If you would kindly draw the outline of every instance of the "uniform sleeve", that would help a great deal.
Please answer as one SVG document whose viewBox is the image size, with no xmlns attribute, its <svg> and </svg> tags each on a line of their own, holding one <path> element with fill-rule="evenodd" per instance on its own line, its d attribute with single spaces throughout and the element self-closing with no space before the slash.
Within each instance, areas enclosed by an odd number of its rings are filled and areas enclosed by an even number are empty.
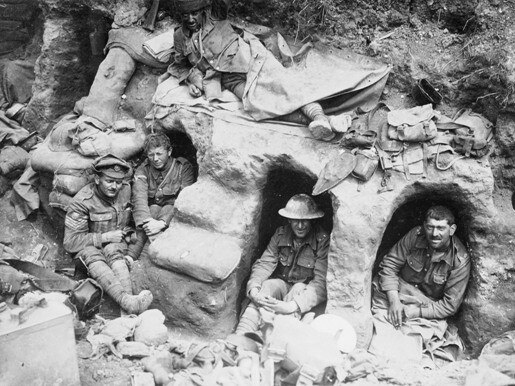
<svg viewBox="0 0 515 386">
<path fill-rule="evenodd" d="M 443 297 L 442 299 L 422 305 L 421 310 L 421 315 L 423 318 L 434 319 L 444 319 L 456 313 L 463 300 L 470 275 L 470 266 L 471 268 L 470 258 L 467 253 L 461 260 L 459 265 L 451 271 L 447 281 L 445 285 Z"/>
<path fill-rule="evenodd" d="M 409 232 L 400 240 L 396 243 L 380 263 L 379 282 L 381 290 L 386 292 L 392 290 L 399 291 L 399 272 L 406 263 L 407 257 L 416 238 L 417 228 L 414 228 Z"/>
<path fill-rule="evenodd" d="M 191 185 L 195 182 L 194 170 L 193 166 L 189 161 L 188 163 L 187 161 L 183 163 L 181 173 L 181 189 Z"/>
<path fill-rule="evenodd" d="M 134 221 L 137 228 L 141 228 L 143 222 L 151 217 L 150 210 L 148 204 L 148 176 L 143 166 L 140 166 L 136 171 L 133 184 L 132 192 L 133 214 Z"/>
<path fill-rule="evenodd" d="M 193 82 L 196 78 L 202 80 L 203 75 L 201 71 L 196 68 L 192 66 L 184 52 L 185 38 L 180 27 L 174 32 L 174 44 L 175 52 L 174 59 L 171 65 L 168 67 L 167 72 L 173 76 L 178 79 L 179 83 L 181 83 L 188 79 Z"/>
<path fill-rule="evenodd" d="M 88 221 L 89 217 L 89 211 L 85 205 L 79 201 L 73 200 L 68 209 L 65 219 L 65 226 L 63 246 L 65 250 L 71 253 L 76 253 L 88 246 L 94 246 L 98 248 L 102 247 L 101 233 L 89 233 Z"/>
<path fill-rule="evenodd" d="M 279 230 L 277 230 L 268 244 L 267 248 L 259 259 L 253 264 L 251 275 L 247 285 L 247 295 L 254 288 L 260 288 L 263 282 L 269 278 L 275 270 L 277 266 L 279 258 L 278 253 Z"/>
<path fill-rule="evenodd" d="M 293 299 L 299 307 L 301 313 L 305 313 L 309 311 L 317 305 L 327 300 L 326 278 L 327 274 L 329 243 L 329 237 L 325 234 L 325 238 L 319 241 L 317 251 L 317 256 L 314 268 L 314 278 L 309 282 L 304 290 L 300 294 L 295 294 Z"/>
</svg>

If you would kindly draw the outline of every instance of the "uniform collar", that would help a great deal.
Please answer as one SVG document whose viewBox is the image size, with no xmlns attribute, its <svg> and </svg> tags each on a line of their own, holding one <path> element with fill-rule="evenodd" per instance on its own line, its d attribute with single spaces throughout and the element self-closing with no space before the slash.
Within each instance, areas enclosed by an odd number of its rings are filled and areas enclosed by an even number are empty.
<svg viewBox="0 0 515 386">
<path fill-rule="evenodd" d="M 450 240 L 450 244 L 448 248 L 445 252 L 441 260 L 444 260 L 447 264 L 451 266 L 455 255 L 458 251 L 454 236 L 451 236 Z M 422 227 L 420 227 L 417 233 L 417 238 L 415 242 L 415 248 L 424 249 L 430 249 Z"/>
<path fill-rule="evenodd" d="M 147 160 L 147 162 L 150 168 L 150 173 L 155 180 L 158 176 L 163 175 L 163 177 L 166 175 L 172 166 L 174 161 L 174 157 L 169 157 L 167 163 L 163 169 L 159 170 L 155 169 Z"/>
<path fill-rule="evenodd" d="M 279 239 L 278 246 L 282 247 L 286 246 L 293 247 L 294 234 L 290 224 L 285 225 L 282 230 L 284 231 Z M 313 225 L 311 230 L 309 234 L 302 240 L 302 244 L 309 244 L 312 249 L 316 249 L 317 242 L 316 239 L 316 234 L 315 225 Z"/>
</svg>

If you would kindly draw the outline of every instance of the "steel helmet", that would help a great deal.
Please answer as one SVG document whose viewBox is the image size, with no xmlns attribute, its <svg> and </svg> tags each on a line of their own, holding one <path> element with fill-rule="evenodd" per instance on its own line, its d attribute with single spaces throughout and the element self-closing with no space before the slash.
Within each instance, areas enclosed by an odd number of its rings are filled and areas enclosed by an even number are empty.
<svg viewBox="0 0 515 386">
<path fill-rule="evenodd" d="M 285 207 L 279 210 L 278 213 L 282 216 L 289 219 L 295 219 L 299 220 L 306 219 L 313 219 L 320 218 L 324 216 L 324 211 L 319 210 L 313 198 L 306 194 L 297 194 L 290 198 Z"/>
</svg>

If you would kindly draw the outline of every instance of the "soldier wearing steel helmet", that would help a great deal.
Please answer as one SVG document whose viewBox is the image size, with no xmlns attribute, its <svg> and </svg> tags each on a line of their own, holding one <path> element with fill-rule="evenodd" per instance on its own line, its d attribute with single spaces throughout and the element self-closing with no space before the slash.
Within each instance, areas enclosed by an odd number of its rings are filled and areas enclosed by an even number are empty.
<svg viewBox="0 0 515 386">
<path fill-rule="evenodd" d="M 125 181 L 131 176 L 131 167 L 127 162 L 115 156 L 109 154 L 98 158 L 93 162 L 94 181 L 83 188 L 76 194 L 68 209 L 65 220 L 64 249 L 71 253 L 75 253 L 87 267 L 89 273 L 116 302 L 126 311 L 133 314 L 139 314 L 148 308 L 153 299 L 152 294 L 145 290 L 136 295 L 132 295 L 132 286 L 129 269 L 125 258 L 125 254 L 131 255 L 127 238 L 131 216 L 131 186 Z"/>
<path fill-rule="evenodd" d="M 289 314 L 300 315 L 309 311 L 317 305 L 325 301 L 327 296 L 326 287 L 327 257 L 329 246 L 329 236 L 315 220 L 325 216 L 311 197 L 305 194 L 297 194 L 288 201 L 285 207 L 279 210 L 279 214 L 289 220 L 288 224 L 277 229 L 264 253 L 253 265 L 251 275 L 247 285 L 247 294 L 251 302 L 244 312 L 236 330 L 237 334 L 256 331 L 260 321 L 259 307 L 281 314 Z"/>
</svg>

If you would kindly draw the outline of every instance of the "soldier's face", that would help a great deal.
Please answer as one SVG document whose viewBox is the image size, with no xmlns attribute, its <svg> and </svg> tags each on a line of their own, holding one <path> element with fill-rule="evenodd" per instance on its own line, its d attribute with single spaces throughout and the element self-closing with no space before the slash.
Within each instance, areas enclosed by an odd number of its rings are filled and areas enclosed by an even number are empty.
<svg viewBox="0 0 515 386">
<path fill-rule="evenodd" d="M 171 149 L 167 149 L 161 146 L 160 147 L 152 148 L 147 151 L 147 157 L 152 167 L 158 170 L 162 170 L 166 165 L 171 155 Z"/>
<path fill-rule="evenodd" d="M 312 220 L 308 220 L 304 219 L 300 220 L 293 219 L 289 219 L 289 222 L 293 232 L 296 238 L 301 239 L 303 239 L 308 236 L 309 232 L 311 231 L 312 225 Z"/>
<path fill-rule="evenodd" d="M 441 250 L 445 249 L 449 245 L 451 236 L 455 233 L 456 229 L 456 224 L 450 225 L 448 224 L 447 220 L 438 220 L 430 218 L 425 221 L 423 226 L 427 242 L 432 249 L 437 250 Z"/>
<path fill-rule="evenodd" d="M 201 10 L 197 10 L 195 11 L 185 12 L 181 14 L 181 19 L 184 26 L 189 30 L 193 32 L 197 31 L 201 28 L 202 24 L 201 14 L 202 14 Z"/>
<path fill-rule="evenodd" d="M 113 178 L 102 174 L 95 176 L 95 182 L 100 192 L 106 196 L 110 198 L 116 198 L 123 185 L 123 179 Z"/>
</svg>

